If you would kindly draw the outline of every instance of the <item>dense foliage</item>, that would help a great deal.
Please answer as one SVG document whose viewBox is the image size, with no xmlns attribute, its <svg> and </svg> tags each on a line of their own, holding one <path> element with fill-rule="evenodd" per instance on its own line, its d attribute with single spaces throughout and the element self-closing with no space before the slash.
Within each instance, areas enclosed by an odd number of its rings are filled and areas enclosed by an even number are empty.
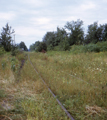
<svg viewBox="0 0 107 120">
<path fill-rule="evenodd" d="M 26 51 L 28 51 L 27 47 L 24 42 L 21 41 L 19 45 L 18 46 L 19 49 Z"/>
<path fill-rule="evenodd" d="M 30 50 L 32 51 L 36 49 L 40 44 L 39 40 L 38 42 L 37 40 L 34 44 L 30 45 Z"/>
<path fill-rule="evenodd" d="M 74 45 L 83 45 L 92 44 L 90 45 L 92 49 L 92 46 L 94 46 L 94 48 L 95 49 L 91 51 L 95 51 L 94 50 L 96 51 L 101 51 L 103 50 L 95 50 L 98 49 L 98 46 L 96 45 L 95 44 L 99 42 L 107 41 L 107 24 L 102 25 L 98 25 L 98 22 L 94 22 L 94 23 L 88 26 L 88 29 L 86 35 L 84 32 L 84 28 L 82 27 L 83 25 L 83 21 L 78 19 L 77 21 L 73 21 L 67 22 L 65 26 L 63 27 L 65 28 L 61 28 L 57 27 L 57 30 L 52 32 L 47 32 L 44 36 L 42 42 L 44 42 L 46 44 L 47 48 L 47 50 L 58 50 L 63 51 L 70 50 L 71 46 Z M 41 42 L 38 41 L 36 42 L 30 46 L 30 50 L 32 51 L 33 50 L 37 50 L 37 49 Z M 95 48 L 95 46 L 97 46 L 97 48 Z M 104 50 L 105 52 L 105 49 Z"/>
<path fill-rule="evenodd" d="M 91 44 L 83 45 L 74 45 L 72 46 L 70 51 L 75 54 L 80 53 L 93 52 L 98 52 L 96 53 L 100 52 L 104 52 L 107 51 L 107 41 L 103 42 L 105 41 L 101 42 L 99 42 L 95 44 L 89 43 Z"/>
<path fill-rule="evenodd" d="M 2 45 L 5 50 L 5 51 L 9 52 L 7 51 L 11 51 L 12 45 L 12 36 L 11 35 L 16 31 L 12 30 L 12 27 L 8 25 L 8 22 L 5 27 L 2 28 L 2 30 L 0 38 L 0 41 L 1 47 Z"/>
<path fill-rule="evenodd" d="M 47 50 L 47 45 L 43 42 L 41 42 L 36 49 L 37 52 L 46 52 Z"/>
</svg>

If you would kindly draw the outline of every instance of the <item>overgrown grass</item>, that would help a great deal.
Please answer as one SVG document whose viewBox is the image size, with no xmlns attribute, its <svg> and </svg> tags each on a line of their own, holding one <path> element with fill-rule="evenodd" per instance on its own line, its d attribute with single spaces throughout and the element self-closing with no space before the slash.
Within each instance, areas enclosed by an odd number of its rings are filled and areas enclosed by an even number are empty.
<svg viewBox="0 0 107 120">
<path fill-rule="evenodd" d="M 33 64 L 37 69 L 40 74 L 54 93 L 56 94 L 58 98 L 73 116 L 76 120 L 84 120 L 82 119 L 89 120 L 102 120 L 100 119 L 106 120 L 107 118 L 107 80 L 106 76 L 107 70 L 107 52 L 93 53 L 89 53 L 73 54 L 70 52 L 55 52 L 51 51 L 53 52 L 47 52 L 46 54 L 40 53 L 34 53 L 30 54 L 31 60 Z M 101 108 L 100 109 L 100 110 L 97 109 Z"/>
<path fill-rule="evenodd" d="M 1 92 L 2 99 L 0 101 L 0 105 L 2 108 L 0 112 L 0 119 L 5 120 L 3 119 L 22 120 L 57 120 L 55 119 L 63 120 L 67 120 L 67 117 L 55 100 L 44 85 L 39 77 L 35 72 L 29 61 L 27 59 L 21 71 L 19 83 L 15 79 L 15 74 L 17 74 L 11 67 L 11 63 L 15 63 L 13 64 L 17 65 L 17 61 L 19 63 L 17 58 L 21 58 L 19 57 L 11 57 L 10 55 L 8 56 L 6 55 L 4 59 L 3 55 L 1 59 L 0 57 L 0 64 L 2 60 L 5 61 L 9 61 L 7 62 L 6 62 L 6 66 L 4 70 L 1 65 L 0 68 L 0 72 L 5 74 L 0 74 L 0 86 L 2 86 L 0 89 L 1 89 L 8 95 L 3 97 Z M 8 73 L 7 71 L 8 69 Z M 6 78 L 5 76 L 6 75 Z"/>
<path fill-rule="evenodd" d="M 67 109 L 76 120 L 107 120 L 107 80 L 106 76 L 107 68 L 107 52 L 93 53 L 86 53 L 74 54 L 70 51 L 62 52 L 58 52 L 52 51 L 45 54 L 41 53 L 30 53 L 30 58 L 33 64 L 40 74 L 57 97 Z M 22 53 L 15 57 L 8 54 L 6 54 L 0 57 L 0 119 L 25 120 L 67 120 L 67 117 L 50 93 L 48 91 L 46 87 L 42 82 L 39 76 L 34 70 L 30 63 L 23 53 Z M 18 67 L 23 59 L 26 59 L 25 63 L 21 71 L 20 76 L 18 76 Z M 16 81 L 16 77 L 19 77 L 19 82 Z"/>
</svg>

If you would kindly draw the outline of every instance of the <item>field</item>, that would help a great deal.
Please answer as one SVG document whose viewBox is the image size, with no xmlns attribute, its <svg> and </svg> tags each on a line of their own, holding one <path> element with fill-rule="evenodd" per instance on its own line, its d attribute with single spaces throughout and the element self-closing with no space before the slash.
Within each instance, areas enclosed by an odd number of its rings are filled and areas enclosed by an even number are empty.
<svg viewBox="0 0 107 120">
<path fill-rule="evenodd" d="M 106 75 L 107 71 L 107 52 L 93 53 L 87 53 L 73 54 L 69 51 L 63 52 L 58 52 L 52 51 L 45 53 L 34 53 L 36 52 L 29 53 L 30 59 L 33 65 L 36 69 L 38 71 L 39 75 L 35 72 L 29 61 L 26 56 L 24 66 L 20 70 L 21 60 L 25 57 L 22 53 L 15 57 L 12 57 L 8 54 L 0 56 L 0 103 L 1 107 L 0 116 L 2 119 L 23 120 L 27 119 L 28 120 L 67 120 L 67 117 L 55 100 L 49 92 L 39 76 L 40 74 L 48 86 L 69 112 L 73 116 L 75 120 L 107 120 L 107 79 Z"/>
</svg>

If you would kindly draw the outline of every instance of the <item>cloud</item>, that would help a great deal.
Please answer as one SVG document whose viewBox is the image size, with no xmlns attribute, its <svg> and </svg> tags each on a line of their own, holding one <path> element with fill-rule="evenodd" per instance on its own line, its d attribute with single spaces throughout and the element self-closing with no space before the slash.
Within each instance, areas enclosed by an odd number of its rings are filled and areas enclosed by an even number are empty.
<svg viewBox="0 0 107 120">
<path fill-rule="evenodd" d="M 19 26 L 15 28 L 15 32 L 19 35 L 23 36 L 27 36 L 32 35 L 36 33 L 36 30 L 34 28 L 30 27 Z"/>
<path fill-rule="evenodd" d="M 70 21 L 74 20 L 75 21 L 79 18 L 75 16 L 69 16 L 71 17 L 67 16 L 67 17 L 62 19 L 62 20 L 67 22 Z"/>
<path fill-rule="evenodd" d="M 107 19 L 105 19 L 97 21 L 100 23 L 98 24 L 107 24 Z"/>
<path fill-rule="evenodd" d="M 103 0 L 103 2 L 107 3 L 107 0 Z"/>
<path fill-rule="evenodd" d="M 15 13 L 11 12 L 5 13 L 7 12 L 0 12 L 0 19 L 5 20 L 12 20 L 16 17 Z"/>
<path fill-rule="evenodd" d="M 44 31 L 33 27 L 29 27 L 19 26 L 15 28 L 15 32 L 17 35 L 26 36 L 36 36 L 34 35 L 39 36 L 44 33 Z"/>
<path fill-rule="evenodd" d="M 30 8 L 30 6 L 35 7 L 42 7 L 48 4 L 46 3 L 48 2 L 41 0 L 20 0 L 21 3 L 25 3 L 23 4 L 29 5 Z"/>
<path fill-rule="evenodd" d="M 40 17 L 38 18 L 35 17 L 30 19 L 31 21 L 31 22 L 41 25 L 46 24 L 50 24 L 48 23 L 52 20 L 49 18 L 44 17 Z"/>
<path fill-rule="evenodd" d="M 82 11 L 95 9 L 96 7 L 96 5 L 92 2 L 88 1 L 84 4 L 80 5 L 80 8 L 77 9 L 80 9 Z"/>
</svg>

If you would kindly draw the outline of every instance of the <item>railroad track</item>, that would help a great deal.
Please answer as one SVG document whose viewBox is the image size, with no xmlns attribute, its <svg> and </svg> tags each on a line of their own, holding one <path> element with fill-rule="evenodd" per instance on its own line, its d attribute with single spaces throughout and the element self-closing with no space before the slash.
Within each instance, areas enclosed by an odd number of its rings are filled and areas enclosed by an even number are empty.
<svg viewBox="0 0 107 120">
<path fill-rule="evenodd" d="M 42 81 L 48 89 L 48 90 L 56 100 L 61 107 L 64 112 L 65 112 L 69 119 L 74 120 L 75 120 L 71 115 L 62 104 L 56 97 L 55 95 L 45 82 L 43 78 L 41 76 L 33 65 L 30 59 L 29 55 L 28 53 L 28 57 L 29 61 L 37 74 L 38 74 Z"/>
</svg>

